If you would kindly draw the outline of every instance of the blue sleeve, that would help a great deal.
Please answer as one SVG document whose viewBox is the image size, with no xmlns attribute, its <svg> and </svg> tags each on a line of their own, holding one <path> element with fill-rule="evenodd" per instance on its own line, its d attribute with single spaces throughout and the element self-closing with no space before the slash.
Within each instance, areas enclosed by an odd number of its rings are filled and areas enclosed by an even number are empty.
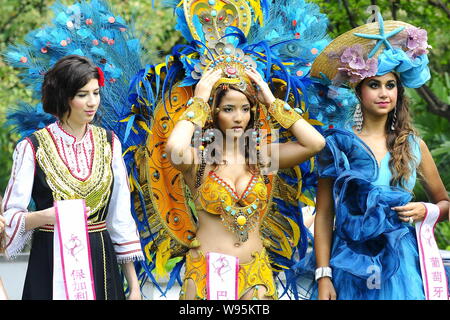
<svg viewBox="0 0 450 320">
<path fill-rule="evenodd" d="M 335 152 L 339 152 L 338 148 L 335 146 L 333 137 L 329 135 L 326 139 L 326 144 L 324 148 L 318 155 L 317 159 L 318 171 L 319 178 L 333 178 L 335 179 L 338 175 L 338 167 L 335 163 L 336 158 L 334 155 Z"/>
</svg>

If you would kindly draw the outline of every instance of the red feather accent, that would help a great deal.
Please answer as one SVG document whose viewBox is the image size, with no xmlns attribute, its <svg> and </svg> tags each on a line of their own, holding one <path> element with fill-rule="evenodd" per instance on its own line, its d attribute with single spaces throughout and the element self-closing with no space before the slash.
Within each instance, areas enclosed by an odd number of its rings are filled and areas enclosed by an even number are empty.
<svg viewBox="0 0 450 320">
<path fill-rule="evenodd" d="M 97 67 L 98 72 L 99 76 L 98 82 L 100 87 L 103 87 L 105 82 L 104 75 L 104 74 L 101 68 Z"/>
</svg>

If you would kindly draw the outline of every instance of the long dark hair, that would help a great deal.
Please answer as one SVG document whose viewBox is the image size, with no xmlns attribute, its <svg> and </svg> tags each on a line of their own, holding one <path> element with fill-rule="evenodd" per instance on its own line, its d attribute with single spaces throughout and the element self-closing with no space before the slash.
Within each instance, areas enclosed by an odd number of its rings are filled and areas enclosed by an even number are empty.
<svg viewBox="0 0 450 320">
<path fill-rule="evenodd" d="M 202 129 L 203 133 L 209 129 L 218 128 L 218 120 L 219 106 L 223 98 L 229 90 L 234 90 L 240 92 L 245 95 L 250 104 L 251 109 L 249 122 L 247 126 L 244 130 L 245 133 L 248 129 L 252 128 L 257 131 L 258 129 L 259 120 L 257 116 L 257 109 L 258 103 L 256 97 L 246 90 L 243 90 L 238 86 L 230 84 L 219 85 L 212 96 L 211 110 L 212 114 L 212 121 L 208 126 L 208 124 Z M 252 174 L 260 174 L 259 161 L 259 150 L 256 151 L 256 164 L 250 163 L 249 158 L 250 150 L 249 150 L 251 144 L 244 140 L 245 160 L 246 158 L 247 167 Z M 207 162 L 202 151 L 200 153 L 201 162 L 196 174 L 196 182 L 195 187 L 197 188 L 200 186 Z M 223 162 L 221 159 L 221 150 L 214 150 L 212 155 L 214 160 L 213 164 L 213 170 L 216 170 Z M 205 143 L 207 146 L 208 142 Z M 215 153 L 216 151 L 220 154 Z"/>
<path fill-rule="evenodd" d="M 417 132 L 412 124 L 409 108 L 409 102 L 408 98 L 405 94 L 405 89 L 398 75 L 393 72 L 397 83 L 397 103 L 395 108 L 390 113 L 389 111 L 385 127 L 385 132 L 387 137 L 386 142 L 387 148 L 391 155 L 389 166 L 392 176 L 390 183 L 390 185 L 406 188 L 406 183 L 411 176 L 413 168 L 412 165 L 417 160 L 413 153 L 409 137 L 412 135 L 417 136 Z M 362 80 L 355 89 L 358 96 L 361 97 L 361 86 L 363 82 Z"/>
</svg>

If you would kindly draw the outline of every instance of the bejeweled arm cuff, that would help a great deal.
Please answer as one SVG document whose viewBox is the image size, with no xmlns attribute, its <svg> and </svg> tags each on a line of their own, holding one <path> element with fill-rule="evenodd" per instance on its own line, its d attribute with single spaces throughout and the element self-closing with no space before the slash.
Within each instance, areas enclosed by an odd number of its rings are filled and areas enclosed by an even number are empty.
<svg viewBox="0 0 450 320">
<path fill-rule="evenodd" d="M 203 127 L 205 124 L 209 116 L 211 111 L 210 107 L 202 98 L 192 97 L 187 103 L 188 108 L 184 112 L 178 120 L 186 120 L 191 122 L 198 126 Z"/>
<path fill-rule="evenodd" d="M 270 114 L 283 128 L 288 129 L 298 120 L 302 119 L 302 116 L 297 112 L 286 102 L 280 99 L 277 99 L 269 106 L 268 111 Z"/>
</svg>

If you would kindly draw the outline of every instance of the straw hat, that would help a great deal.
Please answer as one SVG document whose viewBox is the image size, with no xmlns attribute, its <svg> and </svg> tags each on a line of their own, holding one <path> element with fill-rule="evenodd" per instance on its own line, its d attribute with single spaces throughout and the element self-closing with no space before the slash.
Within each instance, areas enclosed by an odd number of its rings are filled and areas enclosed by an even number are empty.
<svg viewBox="0 0 450 320">
<path fill-rule="evenodd" d="M 311 77 L 322 78 L 321 73 L 331 80 L 335 79 L 339 72 L 338 68 L 342 66 L 340 56 L 344 50 L 355 45 L 361 45 L 365 59 L 372 58 L 377 59 L 381 53 L 395 42 L 395 46 L 399 45 L 401 39 L 406 39 L 402 42 L 406 45 L 406 40 L 408 36 L 406 29 L 409 27 L 414 29 L 413 25 L 400 21 L 391 20 L 383 21 L 380 14 L 378 22 L 366 24 L 353 29 L 339 36 L 328 45 L 315 60 L 312 66 L 311 73 Z M 353 87 L 358 83 L 349 83 Z M 403 51 L 407 49 L 402 46 Z"/>
</svg>

